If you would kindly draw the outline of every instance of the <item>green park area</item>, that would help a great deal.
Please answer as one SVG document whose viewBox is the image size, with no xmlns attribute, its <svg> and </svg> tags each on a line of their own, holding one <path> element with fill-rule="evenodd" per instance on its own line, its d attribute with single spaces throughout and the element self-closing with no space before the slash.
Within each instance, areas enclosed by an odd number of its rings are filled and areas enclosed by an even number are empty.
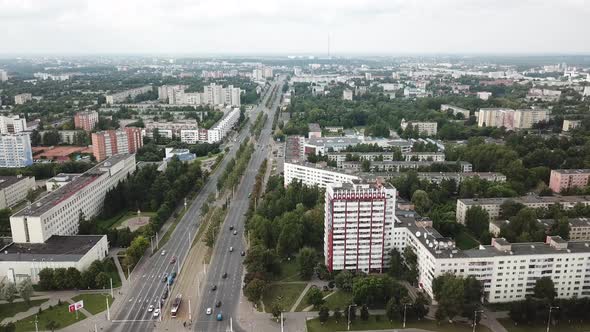
<svg viewBox="0 0 590 332">
<path fill-rule="evenodd" d="M 35 331 L 36 327 L 35 322 L 37 322 L 37 326 L 39 330 L 52 330 L 64 328 L 86 318 L 86 317 L 82 312 L 78 312 L 78 318 L 76 318 L 76 313 L 70 313 L 68 309 L 70 303 L 64 302 L 60 304 L 49 308 L 39 313 L 30 316 L 15 323 L 16 327 L 16 332 L 31 331 Z"/>
<path fill-rule="evenodd" d="M 385 316 L 377 315 L 372 315 L 365 321 L 358 318 L 351 323 L 350 330 L 356 331 L 373 330 L 386 330 L 402 328 L 402 323 L 397 321 L 391 322 Z M 423 320 L 419 321 L 407 322 L 406 328 L 411 328 L 442 332 L 471 332 L 473 328 L 469 325 L 460 323 L 456 323 L 450 324 L 445 322 L 439 324 L 435 321 L 431 320 Z M 322 332 L 347 331 L 347 322 L 345 317 L 341 317 L 337 323 L 334 318 L 330 317 L 327 322 L 321 323 L 318 317 L 307 321 L 307 332 Z M 475 331 L 482 332 L 491 332 L 487 327 L 478 325 Z"/>
<path fill-rule="evenodd" d="M 534 325 L 516 325 L 512 320 L 508 318 L 500 319 L 499 318 L 499 322 L 510 332 L 547 332 L 547 326 L 538 324 Z M 590 324 L 586 323 L 577 323 L 569 324 L 566 322 L 555 324 L 550 326 L 550 331 L 569 332 L 583 332 L 590 331 Z"/>
<path fill-rule="evenodd" d="M 40 300 L 31 300 L 29 304 L 27 304 L 24 302 L 17 302 L 0 304 L 0 323 L 4 318 L 12 317 L 18 313 L 26 311 L 32 307 L 38 306 L 47 301 L 45 298 Z"/>
<path fill-rule="evenodd" d="M 96 314 L 104 311 L 108 308 L 106 306 L 107 304 L 106 299 L 108 298 L 109 307 L 113 302 L 113 298 L 108 294 L 81 294 L 72 298 L 73 302 L 84 301 L 84 309 L 85 309 L 92 314 Z"/>
</svg>

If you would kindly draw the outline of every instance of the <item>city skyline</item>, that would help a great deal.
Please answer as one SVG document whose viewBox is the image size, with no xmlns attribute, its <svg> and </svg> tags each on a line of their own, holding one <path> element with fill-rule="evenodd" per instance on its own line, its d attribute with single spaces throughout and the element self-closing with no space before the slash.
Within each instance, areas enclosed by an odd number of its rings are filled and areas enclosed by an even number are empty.
<svg viewBox="0 0 590 332">
<path fill-rule="evenodd" d="M 584 1 L 502 1 L 489 5 L 482 1 L 451 0 L 443 1 L 385 1 L 377 0 L 355 1 L 302 1 L 297 3 L 263 0 L 249 1 L 247 6 L 234 0 L 165 3 L 157 0 L 116 2 L 112 1 L 75 1 L 67 0 L 44 2 L 35 0 L 21 1 L 8 1 L 0 2 L 0 29 L 13 32 L 4 36 L 6 48 L 0 49 L 0 54 L 302 54 L 327 55 L 329 49 L 331 55 L 366 54 L 577 54 L 590 52 L 590 37 L 580 32 L 590 30 L 590 22 L 584 19 L 590 13 Z M 542 30 L 535 28 L 551 24 L 551 29 Z M 555 16 L 556 12 L 568 14 Z"/>
</svg>

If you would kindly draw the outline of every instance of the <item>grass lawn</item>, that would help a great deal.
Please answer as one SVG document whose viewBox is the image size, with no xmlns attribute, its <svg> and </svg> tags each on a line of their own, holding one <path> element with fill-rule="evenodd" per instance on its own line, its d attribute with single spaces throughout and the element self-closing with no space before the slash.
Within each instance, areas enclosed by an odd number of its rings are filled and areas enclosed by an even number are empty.
<svg viewBox="0 0 590 332">
<path fill-rule="evenodd" d="M 527 326 L 529 325 L 521 326 L 515 326 L 513 321 L 510 318 L 498 319 L 498 321 L 510 332 L 546 332 L 546 325 L 541 325 Z M 581 332 L 590 331 L 590 324 L 567 324 L 563 323 L 558 325 L 551 325 L 551 331 L 570 332 Z"/>
<path fill-rule="evenodd" d="M 479 242 L 469 234 L 465 231 L 464 231 L 460 233 L 455 237 L 456 245 L 462 250 L 464 250 L 471 249 L 478 246 Z"/>
<path fill-rule="evenodd" d="M 281 264 L 280 274 L 273 278 L 273 280 L 278 281 L 284 282 L 297 281 L 302 281 L 299 275 L 297 263 L 297 258 L 291 258 L 291 260 L 284 260 Z"/>
<path fill-rule="evenodd" d="M 16 332 L 27 331 L 35 331 L 35 320 L 37 316 L 39 330 L 46 330 L 47 323 L 52 320 L 59 324 L 58 328 L 62 328 L 68 326 L 86 318 L 86 317 L 82 312 L 78 312 L 78 320 L 76 320 L 76 314 L 68 311 L 69 303 L 64 301 L 61 305 L 57 305 L 49 309 L 44 310 L 41 314 L 35 314 L 16 322 Z"/>
<path fill-rule="evenodd" d="M 3 304 L 0 304 L 0 321 L 6 318 L 11 317 L 18 313 L 23 312 L 27 310 L 32 307 L 38 306 L 43 303 L 47 301 L 47 299 L 42 299 L 40 300 L 31 300 L 30 305 L 27 305 L 23 302 L 14 302 L 11 304 L 7 303 Z"/>
<path fill-rule="evenodd" d="M 114 258 L 112 257 L 106 258 L 112 261 L 113 261 L 113 266 L 115 266 L 115 268 L 111 271 L 105 271 L 113 280 L 113 288 L 116 288 L 121 287 L 122 283 L 118 272 L 114 263 Z"/>
<path fill-rule="evenodd" d="M 71 298 L 75 302 L 82 300 L 84 301 L 84 308 L 92 314 L 96 314 L 106 310 L 106 298 L 108 295 L 109 301 L 109 306 L 111 306 L 113 302 L 113 298 L 108 294 L 81 294 Z"/>
<path fill-rule="evenodd" d="M 325 305 L 331 310 L 333 310 L 339 307 L 341 311 L 345 309 L 351 302 L 352 304 L 352 294 L 350 293 L 338 290 L 333 294 L 326 299 L 324 300 L 326 301 Z"/>
<path fill-rule="evenodd" d="M 407 322 L 406 328 L 413 328 L 444 332 L 472 332 L 472 327 L 468 325 L 457 323 L 453 324 L 443 323 L 439 326 L 435 321 L 429 320 L 421 320 L 423 321 Z M 401 322 L 389 322 L 385 316 L 370 316 L 369 320 L 365 321 L 360 320 L 357 313 L 357 318 L 351 325 L 351 330 L 379 330 L 401 328 L 402 326 Z M 318 318 L 307 321 L 307 332 L 322 332 L 345 331 L 347 330 L 347 323 L 344 317 L 337 324 L 331 317 L 327 322 L 322 325 Z M 490 332 L 490 330 L 484 326 L 478 325 L 476 330 L 479 332 Z"/>
<path fill-rule="evenodd" d="M 283 311 L 289 311 L 301 293 L 304 289 L 306 285 L 305 283 L 283 284 L 275 284 L 277 283 L 269 285 L 263 295 L 263 301 L 267 312 L 269 311 L 272 304 L 276 300 L 278 300 Z"/>
<path fill-rule="evenodd" d="M 116 228 L 120 226 L 121 226 L 124 221 L 138 216 L 136 211 L 129 211 L 125 213 L 121 215 L 120 215 L 118 220 L 116 220 L 114 224 L 111 224 L 110 228 Z M 145 212 L 141 211 L 141 217 L 151 217 L 156 216 L 156 212 Z"/>
</svg>

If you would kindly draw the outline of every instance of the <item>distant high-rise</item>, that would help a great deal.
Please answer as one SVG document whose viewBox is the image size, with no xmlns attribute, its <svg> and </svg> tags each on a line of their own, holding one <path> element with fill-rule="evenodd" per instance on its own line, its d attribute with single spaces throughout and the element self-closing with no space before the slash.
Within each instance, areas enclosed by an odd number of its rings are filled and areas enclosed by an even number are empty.
<svg viewBox="0 0 590 332">
<path fill-rule="evenodd" d="M 1 69 L 0 70 L 0 82 L 3 82 L 8 80 L 8 76 L 6 71 Z"/>
<path fill-rule="evenodd" d="M 101 161 L 116 154 L 127 153 L 134 153 L 143 146 L 141 131 L 141 128 L 127 127 L 122 130 L 110 130 L 94 133 L 92 135 L 92 144 L 93 154 L 97 161 Z"/>
<path fill-rule="evenodd" d="M 92 131 L 98 122 L 99 119 L 98 112 L 94 111 L 86 111 L 84 112 L 79 112 L 75 114 L 74 118 L 74 122 L 75 128 L 82 129 L 86 131 Z"/>
<path fill-rule="evenodd" d="M 27 127 L 25 118 L 21 118 L 17 115 L 13 116 L 0 116 L 0 134 L 10 134 L 19 133 L 25 131 Z"/>
<path fill-rule="evenodd" d="M 17 133 L 19 134 L 0 135 L 0 168 L 4 167 L 11 168 L 16 168 L 30 166 L 33 162 L 30 138 L 29 133 Z"/>
</svg>

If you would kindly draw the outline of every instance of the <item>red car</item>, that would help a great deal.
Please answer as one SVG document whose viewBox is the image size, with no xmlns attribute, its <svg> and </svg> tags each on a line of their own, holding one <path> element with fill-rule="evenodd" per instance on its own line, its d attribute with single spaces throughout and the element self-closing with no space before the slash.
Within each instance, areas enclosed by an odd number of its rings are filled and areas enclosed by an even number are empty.
<svg viewBox="0 0 590 332">
<path fill-rule="evenodd" d="M 170 264 L 174 264 L 176 262 L 176 258 L 177 257 L 173 256 L 170 262 Z"/>
</svg>

